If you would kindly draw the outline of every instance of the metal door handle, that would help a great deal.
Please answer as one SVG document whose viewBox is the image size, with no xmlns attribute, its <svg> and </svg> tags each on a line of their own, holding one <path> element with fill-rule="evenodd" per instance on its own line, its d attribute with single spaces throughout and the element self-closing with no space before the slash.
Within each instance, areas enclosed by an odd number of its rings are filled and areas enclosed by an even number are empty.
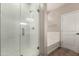
<svg viewBox="0 0 79 59">
<path fill-rule="evenodd" d="M 24 30 L 24 28 L 22 28 L 22 36 L 24 36 L 25 35 Z"/>
</svg>

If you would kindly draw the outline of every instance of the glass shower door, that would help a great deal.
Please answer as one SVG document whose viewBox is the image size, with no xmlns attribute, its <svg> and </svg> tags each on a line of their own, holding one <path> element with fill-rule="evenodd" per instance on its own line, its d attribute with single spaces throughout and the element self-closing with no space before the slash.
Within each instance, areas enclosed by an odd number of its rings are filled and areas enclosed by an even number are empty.
<svg viewBox="0 0 79 59">
<path fill-rule="evenodd" d="M 19 8 L 20 4 L 12 3 L 2 3 L 1 6 L 1 55 L 4 56 L 15 56 L 19 55 L 19 48 L 20 34 L 20 24 L 19 26 L 20 20 L 20 6 Z"/>
<path fill-rule="evenodd" d="M 38 55 L 39 55 L 39 46 L 38 48 L 39 44 L 39 14 L 37 10 L 38 10 L 39 6 L 39 4 L 21 4 L 21 55 L 26 56 L 33 55 L 31 56 Z"/>
<path fill-rule="evenodd" d="M 1 55 L 6 56 L 20 56 L 18 55 L 25 56 L 30 56 L 39 55 L 39 15 L 38 11 L 39 7 L 39 4 L 27 4 L 23 3 L 25 4 L 10 3 L 4 3 L 2 4 L 1 5 Z"/>
</svg>

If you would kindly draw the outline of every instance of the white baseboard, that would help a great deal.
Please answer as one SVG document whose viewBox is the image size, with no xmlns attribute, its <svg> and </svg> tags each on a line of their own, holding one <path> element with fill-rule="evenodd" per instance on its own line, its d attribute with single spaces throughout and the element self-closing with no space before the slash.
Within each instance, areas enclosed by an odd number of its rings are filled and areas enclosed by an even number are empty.
<svg viewBox="0 0 79 59">
<path fill-rule="evenodd" d="M 58 41 L 57 43 L 56 43 L 52 45 L 48 46 L 47 51 L 48 54 L 54 51 L 59 47 L 60 47 L 60 45 Z"/>
</svg>

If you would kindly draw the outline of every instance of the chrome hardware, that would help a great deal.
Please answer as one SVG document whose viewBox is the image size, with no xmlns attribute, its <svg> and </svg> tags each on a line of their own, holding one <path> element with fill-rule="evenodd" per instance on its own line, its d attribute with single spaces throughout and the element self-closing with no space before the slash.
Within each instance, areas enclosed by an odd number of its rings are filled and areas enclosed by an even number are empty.
<svg viewBox="0 0 79 59">
<path fill-rule="evenodd" d="M 24 28 L 22 28 L 22 36 L 26 35 L 24 33 Z"/>
</svg>

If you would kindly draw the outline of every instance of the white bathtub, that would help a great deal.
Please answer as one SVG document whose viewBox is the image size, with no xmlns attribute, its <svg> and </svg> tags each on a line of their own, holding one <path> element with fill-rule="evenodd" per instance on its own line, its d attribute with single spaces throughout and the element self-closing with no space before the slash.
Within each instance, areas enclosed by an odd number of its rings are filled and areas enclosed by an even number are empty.
<svg viewBox="0 0 79 59">
<path fill-rule="evenodd" d="M 60 33 L 58 32 L 48 32 L 47 35 L 47 52 L 48 54 L 56 49 L 60 46 Z"/>
</svg>

